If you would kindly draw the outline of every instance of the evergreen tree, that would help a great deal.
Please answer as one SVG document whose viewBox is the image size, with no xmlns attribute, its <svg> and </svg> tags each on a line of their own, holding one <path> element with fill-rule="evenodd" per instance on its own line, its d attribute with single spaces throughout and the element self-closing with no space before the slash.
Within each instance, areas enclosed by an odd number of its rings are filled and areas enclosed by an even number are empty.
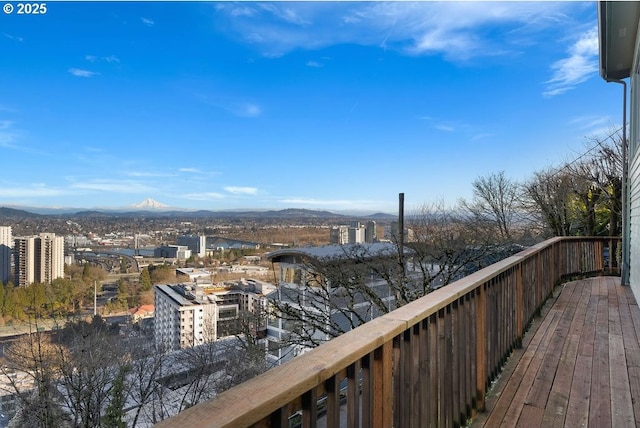
<svg viewBox="0 0 640 428">
<path fill-rule="evenodd" d="M 147 268 L 143 268 L 141 272 L 140 278 L 140 282 L 141 290 L 143 291 L 147 291 L 151 290 L 152 286 L 152 283 L 150 274 L 148 269 Z"/>
</svg>

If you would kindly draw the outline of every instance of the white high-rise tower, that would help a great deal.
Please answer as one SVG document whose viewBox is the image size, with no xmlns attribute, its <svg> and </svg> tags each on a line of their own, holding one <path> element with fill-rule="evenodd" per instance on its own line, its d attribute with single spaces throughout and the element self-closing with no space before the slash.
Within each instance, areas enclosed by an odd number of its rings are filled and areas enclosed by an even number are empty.
<svg viewBox="0 0 640 428">
<path fill-rule="evenodd" d="M 53 233 L 41 233 L 39 237 L 39 245 L 36 247 L 39 252 L 39 261 L 36 254 L 36 272 L 40 271 L 36 275 L 36 282 L 49 283 L 54 279 L 64 277 L 64 238 Z"/>
</svg>

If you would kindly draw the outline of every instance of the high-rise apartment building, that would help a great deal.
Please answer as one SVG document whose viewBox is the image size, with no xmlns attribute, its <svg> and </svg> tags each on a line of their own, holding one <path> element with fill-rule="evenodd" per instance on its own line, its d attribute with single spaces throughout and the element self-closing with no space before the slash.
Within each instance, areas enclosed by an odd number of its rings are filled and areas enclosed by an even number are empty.
<svg viewBox="0 0 640 428">
<path fill-rule="evenodd" d="M 359 223 L 355 226 L 352 225 L 348 230 L 349 244 L 365 243 L 365 230 L 364 226 L 360 225 Z"/>
<path fill-rule="evenodd" d="M 344 225 L 339 226 L 335 226 L 330 229 L 330 243 L 333 244 L 343 245 L 349 243 L 349 227 Z"/>
<path fill-rule="evenodd" d="M 342 245 L 360 243 L 366 242 L 366 232 L 365 226 L 358 221 L 350 221 L 350 226 L 345 225 L 335 226 L 330 229 L 330 243 L 335 244 Z"/>
<path fill-rule="evenodd" d="M 10 277 L 11 269 L 11 254 L 13 245 L 12 240 L 12 230 L 11 226 L 0 226 L 0 283 L 5 284 L 9 281 Z"/>
<path fill-rule="evenodd" d="M 37 274 L 37 282 L 49 283 L 55 279 L 64 277 L 64 238 L 51 233 L 41 233 L 36 245 L 36 264 L 39 268 L 39 278 Z M 35 271 L 38 272 L 38 267 Z"/>
<path fill-rule="evenodd" d="M 26 286 L 34 282 L 50 283 L 53 279 L 64 277 L 64 238 L 51 233 L 42 233 L 38 236 L 26 237 L 20 237 L 15 239 L 13 252 L 14 256 L 14 266 L 15 284 L 18 286 Z"/>
<path fill-rule="evenodd" d="M 372 243 L 377 241 L 378 240 L 377 231 L 377 226 L 375 221 L 369 221 L 366 223 L 365 236 L 365 242 L 368 243 Z"/>
<path fill-rule="evenodd" d="M 34 282 L 35 282 L 35 237 L 19 237 L 14 240 L 14 247 L 13 251 L 14 257 L 14 281 L 16 286 L 26 286 Z"/>
</svg>

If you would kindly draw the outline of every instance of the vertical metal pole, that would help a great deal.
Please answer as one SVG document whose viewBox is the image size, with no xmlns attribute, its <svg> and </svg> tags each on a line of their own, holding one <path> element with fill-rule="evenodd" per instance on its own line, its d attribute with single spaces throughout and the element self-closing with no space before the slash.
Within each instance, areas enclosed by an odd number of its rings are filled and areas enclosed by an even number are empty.
<svg viewBox="0 0 640 428">
<path fill-rule="evenodd" d="M 622 213 L 622 234 L 621 269 L 621 285 L 630 285 L 630 274 L 629 270 L 630 266 L 630 207 L 628 193 L 628 164 L 627 157 L 628 157 L 626 128 L 627 126 L 627 86 L 625 81 L 619 80 L 607 79 L 607 82 L 619 83 L 623 85 L 623 91 L 622 146 Z M 611 253 L 611 247 L 609 258 L 616 256 Z"/>
<path fill-rule="evenodd" d="M 622 132 L 623 138 L 623 154 L 622 201 L 623 208 L 622 219 L 622 256 L 621 277 L 622 285 L 630 285 L 630 207 L 629 194 L 628 171 L 628 145 L 626 129 L 627 125 L 627 87 L 626 82 L 622 81 L 623 89 L 623 128 Z M 610 253 L 609 258 L 613 257 Z"/>
<path fill-rule="evenodd" d="M 404 205 L 404 193 L 399 193 L 399 203 L 398 226 L 398 234 L 399 260 L 402 267 L 404 264 Z"/>
<path fill-rule="evenodd" d="M 97 314 L 97 282 L 98 281 L 94 280 L 94 316 L 98 315 Z"/>
<path fill-rule="evenodd" d="M 397 241 L 398 251 L 398 259 L 400 271 L 400 282 L 395 291 L 395 300 L 396 308 L 403 305 L 403 291 L 406 284 L 406 278 L 404 254 L 404 193 L 399 193 L 398 231 L 398 237 Z"/>
</svg>

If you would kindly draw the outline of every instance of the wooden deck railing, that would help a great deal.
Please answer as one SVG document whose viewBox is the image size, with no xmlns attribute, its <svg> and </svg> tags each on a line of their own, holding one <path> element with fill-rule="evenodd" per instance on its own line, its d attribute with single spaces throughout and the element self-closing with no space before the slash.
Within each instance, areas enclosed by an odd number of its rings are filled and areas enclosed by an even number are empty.
<svg viewBox="0 0 640 428">
<path fill-rule="evenodd" d="M 331 427 L 454 427 L 463 425 L 478 411 L 483 409 L 485 394 L 514 348 L 520 346 L 526 328 L 558 283 L 575 275 L 615 273 L 615 267 L 611 265 L 619 239 L 614 238 L 554 238 L 466 277 L 326 343 L 311 351 L 221 394 L 214 399 L 197 405 L 159 424 L 163 427 L 313 427 L 320 425 Z M 322 424 L 318 423 L 318 401 L 322 397 Z"/>
</svg>

